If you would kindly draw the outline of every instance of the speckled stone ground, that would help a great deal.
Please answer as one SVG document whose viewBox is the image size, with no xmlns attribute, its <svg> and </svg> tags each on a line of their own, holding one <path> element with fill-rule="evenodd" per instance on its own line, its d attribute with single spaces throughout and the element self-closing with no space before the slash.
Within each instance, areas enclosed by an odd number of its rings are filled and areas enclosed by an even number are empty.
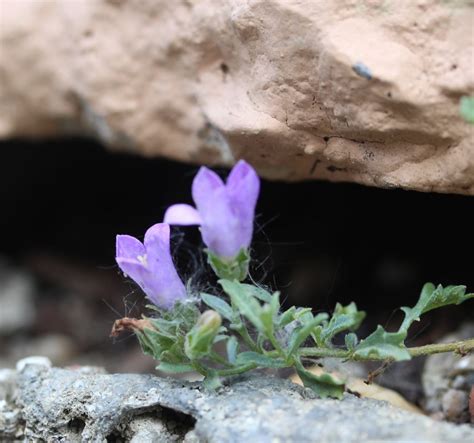
<svg viewBox="0 0 474 443">
<path fill-rule="evenodd" d="M 14 372 L 5 370 L 0 375 L 0 440 L 24 439 L 28 441 L 44 440 L 55 442 L 98 442 L 113 441 L 136 442 L 260 442 L 345 442 L 390 441 L 443 442 L 474 441 L 474 429 L 468 425 L 456 425 L 434 421 L 426 417 L 409 413 L 379 401 L 361 399 L 347 393 L 342 401 L 316 399 L 313 393 L 285 380 L 259 376 L 237 379 L 217 392 L 206 392 L 199 384 L 161 378 L 151 375 L 125 374 L 106 374 L 97 368 L 80 368 L 76 370 L 52 368 L 47 360 L 22 361 Z"/>
</svg>

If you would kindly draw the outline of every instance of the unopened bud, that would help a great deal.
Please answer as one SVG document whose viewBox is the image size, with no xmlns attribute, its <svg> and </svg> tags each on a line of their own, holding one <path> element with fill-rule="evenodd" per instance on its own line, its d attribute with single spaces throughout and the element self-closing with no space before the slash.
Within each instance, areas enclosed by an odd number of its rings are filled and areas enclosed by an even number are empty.
<svg viewBox="0 0 474 443">
<path fill-rule="evenodd" d="M 202 313 L 197 322 L 196 325 L 201 331 L 208 330 L 217 330 L 221 326 L 222 320 L 220 314 L 212 310 L 208 310 Z"/>
<path fill-rule="evenodd" d="M 215 338 L 222 324 L 222 318 L 216 311 L 208 310 L 203 313 L 189 333 L 186 335 L 185 346 L 185 354 L 192 360 L 205 357 L 211 350 Z"/>
</svg>

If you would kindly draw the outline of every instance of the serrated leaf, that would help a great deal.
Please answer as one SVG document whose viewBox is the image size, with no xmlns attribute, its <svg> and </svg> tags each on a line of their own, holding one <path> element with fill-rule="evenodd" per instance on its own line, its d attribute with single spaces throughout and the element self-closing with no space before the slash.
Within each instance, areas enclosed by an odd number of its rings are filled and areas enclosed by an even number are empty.
<svg viewBox="0 0 474 443">
<path fill-rule="evenodd" d="M 435 309 L 449 305 L 457 305 L 469 299 L 474 298 L 474 294 L 466 294 L 466 287 L 462 285 L 453 285 L 443 288 L 442 284 L 436 287 L 431 283 L 426 283 L 423 287 L 417 304 L 413 308 L 405 307 L 401 308 L 405 315 L 404 320 L 399 330 L 407 332 L 409 328 L 414 321 L 418 321 L 421 315 Z"/>
<path fill-rule="evenodd" d="M 357 329 L 359 327 L 366 315 L 364 311 L 358 311 L 356 304 L 353 302 L 346 306 L 337 303 L 333 314 L 328 323 L 321 328 L 319 338 L 320 343 L 328 346 L 335 335 L 346 330 L 352 331 Z"/>
<path fill-rule="evenodd" d="M 156 359 L 158 358 L 162 351 L 158 346 L 158 345 L 153 343 L 147 336 L 147 335 L 139 331 L 134 332 L 136 335 L 142 350 L 144 354 L 148 355 Z"/>
<path fill-rule="evenodd" d="M 230 305 L 225 301 L 223 299 L 210 294 L 205 293 L 201 293 L 201 298 L 205 304 L 209 306 L 212 309 L 219 313 L 222 317 L 228 319 L 226 320 L 232 321 L 234 316 L 233 311 Z"/>
<path fill-rule="evenodd" d="M 253 285 L 247 284 L 241 284 L 242 288 L 247 291 L 249 295 L 257 298 L 263 302 L 268 303 L 270 303 L 272 299 L 272 295 L 267 291 L 262 288 Z"/>
<path fill-rule="evenodd" d="M 278 319 L 278 326 L 283 327 L 295 320 L 296 307 L 292 306 L 287 310 L 280 315 Z"/>
<path fill-rule="evenodd" d="M 265 328 L 261 318 L 261 314 L 262 308 L 260 304 L 256 299 L 249 295 L 247 291 L 243 288 L 241 284 L 235 281 L 223 280 L 219 280 L 219 285 L 220 283 L 224 290 L 229 296 L 233 304 L 243 316 L 244 316 L 261 332 L 265 332 Z"/>
<path fill-rule="evenodd" d="M 352 356 L 359 359 L 390 360 L 400 361 L 412 359 L 404 344 L 406 336 L 405 332 L 386 332 L 383 327 L 379 325 L 376 330 L 356 346 Z"/>
<path fill-rule="evenodd" d="M 268 337 L 272 335 L 274 330 L 274 324 L 275 316 L 274 312 L 272 308 L 269 304 L 265 304 L 262 308 L 260 312 L 260 320 L 263 326 L 265 334 Z"/>
<path fill-rule="evenodd" d="M 353 351 L 357 345 L 358 343 L 358 338 L 356 334 L 354 333 L 347 333 L 344 338 L 346 347 L 348 350 Z"/>
<path fill-rule="evenodd" d="M 166 362 L 162 361 L 156 368 L 158 370 L 168 373 L 172 373 L 174 374 L 194 371 L 194 369 L 191 365 L 183 363 L 179 364 Z"/>
<path fill-rule="evenodd" d="M 301 326 L 295 328 L 292 332 L 289 340 L 289 344 L 287 352 L 287 355 L 291 356 L 311 334 L 314 330 L 317 325 L 323 320 L 324 316 L 319 314 L 310 320 L 309 319 Z"/>
<path fill-rule="evenodd" d="M 289 365 L 281 358 L 274 358 L 261 354 L 251 351 L 247 351 L 241 353 L 237 355 L 236 365 L 246 365 L 244 364 L 252 363 L 259 367 L 272 368 L 283 368 Z"/>
<path fill-rule="evenodd" d="M 315 318 L 312 313 L 312 309 L 310 308 L 297 308 L 295 314 L 295 320 L 299 320 L 300 322 L 305 323 L 308 321 L 312 321 L 313 318 Z M 318 313 L 316 317 L 321 318 L 321 321 L 327 319 L 328 315 L 325 313 Z"/>
<path fill-rule="evenodd" d="M 301 362 L 298 359 L 295 363 L 295 368 L 299 376 L 305 387 L 312 389 L 319 397 L 324 398 L 330 397 L 340 399 L 342 399 L 345 388 L 345 383 L 336 379 L 329 374 L 325 373 L 320 375 L 317 375 L 305 369 Z"/>
<path fill-rule="evenodd" d="M 239 345 L 238 341 L 235 336 L 230 336 L 232 337 L 229 337 L 226 344 L 227 358 L 230 364 L 235 364 Z"/>
</svg>

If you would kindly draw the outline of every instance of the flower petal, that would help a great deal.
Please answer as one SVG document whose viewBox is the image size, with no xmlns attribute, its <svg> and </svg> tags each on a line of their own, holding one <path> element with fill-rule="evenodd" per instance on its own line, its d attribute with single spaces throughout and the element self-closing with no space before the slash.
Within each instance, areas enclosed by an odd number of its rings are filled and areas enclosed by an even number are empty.
<svg viewBox="0 0 474 443">
<path fill-rule="evenodd" d="M 232 199 L 240 204 L 246 203 L 245 207 L 254 210 L 260 189 L 260 180 L 256 172 L 253 167 L 243 160 L 240 160 L 233 168 L 230 173 L 227 180 L 227 188 Z"/>
<path fill-rule="evenodd" d="M 149 287 L 150 293 L 145 291 L 151 300 L 158 306 L 165 308 L 170 308 L 177 300 L 186 298 L 187 294 L 183 283 L 178 275 L 171 256 L 170 249 L 170 226 L 165 223 L 158 223 L 149 228 L 146 233 L 144 242 L 147 256 L 147 265 L 150 272 Z"/>
<path fill-rule="evenodd" d="M 223 258 L 231 258 L 235 256 L 243 246 L 240 241 L 239 229 L 240 221 L 234 212 L 231 206 L 231 202 L 226 188 L 222 188 L 215 191 L 211 199 L 212 204 L 208 211 L 202 214 L 203 222 L 201 229 L 202 237 L 204 242 L 212 252 Z"/>
<path fill-rule="evenodd" d="M 198 212 L 195 208 L 189 205 L 185 204 L 176 204 L 169 207 L 166 211 L 164 217 L 164 223 L 167 223 L 171 225 L 180 225 L 184 226 L 195 225 L 200 225 L 202 221 L 201 217 Z"/>
<path fill-rule="evenodd" d="M 192 184 L 192 196 L 198 210 L 203 218 L 203 211 L 206 212 L 212 204 L 212 196 L 216 190 L 224 188 L 224 184 L 220 177 L 216 173 L 205 167 L 201 167 Z"/>
<path fill-rule="evenodd" d="M 136 260 L 124 258 L 117 257 L 116 261 L 118 265 L 124 274 L 133 280 L 146 292 L 145 287 L 146 289 L 147 284 L 146 283 L 149 278 L 149 273 L 147 269 L 143 264 Z"/>
<path fill-rule="evenodd" d="M 260 189 L 260 180 L 256 172 L 247 162 L 240 160 L 233 168 L 227 180 L 227 189 L 233 210 L 239 220 L 239 231 L 238 235 L 242 246 L 247 248 L 250 244 L 252 238 L 255 209 Z"/>
<path fill-rule="evenodd" d="M 136 261 L 138 256 L 143 256 L 145 253 L 145 248 L 143 244 L 139 240 L 132 236 L 126 235 L 116 235 L 116 258 L 124 258 L 131 259 Z"/>
</svg>

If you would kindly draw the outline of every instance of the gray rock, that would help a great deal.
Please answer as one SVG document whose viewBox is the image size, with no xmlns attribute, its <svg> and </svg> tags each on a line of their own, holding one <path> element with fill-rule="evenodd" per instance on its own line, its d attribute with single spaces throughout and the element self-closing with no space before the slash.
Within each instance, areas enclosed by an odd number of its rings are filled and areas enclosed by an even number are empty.
<svg viewBox="0 0 474 443">
<path fill-rule="evenodd" d="M 13 406 L 19 409 L 24 427 L 22 438 L 28 441 L 45 440 L 49 442 L 104 442 L 108 440 L 131 442 L 172 442 L 183 441 L 187 443 L 208 442 L 230 443 L 249 442 L 299 442 L 422 441 L 437 442 L 474 441 L 474 430 L 470 426 L 436 422 L 429 418 L 398 409 L 384 402 L 358 398 L 347 393 L 341 401 L 316 399 L 312 392 L 282 379 L 255 376 L 235 379 L 228 385 L 216 392 L 205 391 L 200 384 L 137 374 L 105 374 L 95 369 L 66 370 L 28 363 L 22 366 L 22 371 L 16 373 L 16 392 Z M 0 440 L 11 435 L 0 429 Z"/>
<path fill-rule="evenodd" d="M 424 408 L 433 415 L 451 421 L 461 423 L 466 423 L 470 421 L 470 415 L 468 411 L 469 395 L 474 384 L 474 354 L 470 354 L 463 356 L 452 353 L 441 354 L 433 355 L 427 358 L 422 377 L 425 400 Z M 467 323 L 461 327 L 458 331 L 445 337 L 441 342 L 452 342 L 474 337 L 474 323 Z"/>
</svg>

